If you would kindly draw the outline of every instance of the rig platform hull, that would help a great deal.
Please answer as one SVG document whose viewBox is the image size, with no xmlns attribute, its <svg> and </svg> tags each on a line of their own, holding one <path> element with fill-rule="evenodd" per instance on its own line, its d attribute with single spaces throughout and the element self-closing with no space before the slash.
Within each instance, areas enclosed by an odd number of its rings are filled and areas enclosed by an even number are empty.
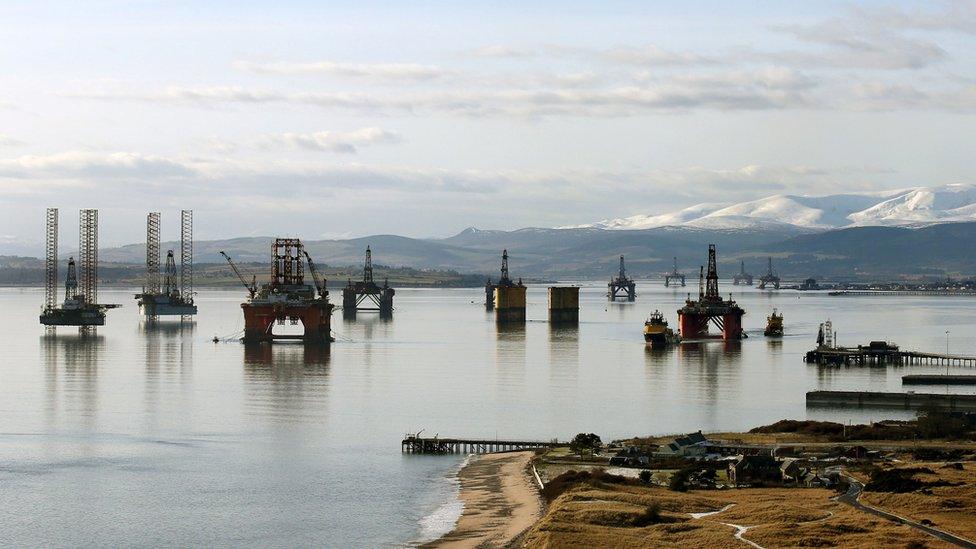
<svg viewBox="0 0 976 549">
<path fill-rule="evenodd" d="M 160 294 L 139 294 L 137 296 L 139 307 L 139 311 L 142 316 L 181 316 L 196 315 L 198 310 L 196 305 L 186 303 L 179 299 L 173 299 L 168 296 Z"/>
<path fill-rule="evenodd" d="M 288 340 L 299 340 L 310 343 L 331 343 L 331 316 L 334 306 L 328 303 L 293 304 L 277 303 L 262 304 L 242 303 L 245 325 L 242 341 L 246 343 L 269 342 Z M 304 333 L 300 335 L 288 335 L 274 334 L 273 329 L 276 322 L 282 324 L 286 322 L 300 322 L 304 328 Z"/>
<path fill-rule="evenodd" d="M 104 310 L 96 308 L 89 309 L 55 309 L 43 312 L 39 319 L 41 324 L 47 326 L 104 326 L 106 315 Z"/>
</svg>

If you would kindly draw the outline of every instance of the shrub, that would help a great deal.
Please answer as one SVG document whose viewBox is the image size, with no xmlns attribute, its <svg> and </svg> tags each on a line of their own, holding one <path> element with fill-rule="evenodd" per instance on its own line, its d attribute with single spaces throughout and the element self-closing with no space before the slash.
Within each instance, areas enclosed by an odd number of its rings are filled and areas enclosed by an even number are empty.
<svg viewBox="0 0 976 549">
<path fill-rule="evenodd" d="M 644 484 L 650 484 L 652 480 L 652 474 L 650 470 L 642 470 L 639 474 L 639 480 Z"/>
</svg>

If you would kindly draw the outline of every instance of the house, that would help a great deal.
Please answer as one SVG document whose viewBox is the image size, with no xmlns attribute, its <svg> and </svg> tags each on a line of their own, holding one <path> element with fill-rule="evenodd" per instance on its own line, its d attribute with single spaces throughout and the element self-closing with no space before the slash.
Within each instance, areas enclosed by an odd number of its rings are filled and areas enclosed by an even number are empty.
<svg viewBox="0 0 976 549">
<path fill-rule="evenodd" d="M 795 458 L 786 458 L 781 461 L 780 464 L 781 479 L 783 483 L 797 485 L 803 482 L 803 479 L 809 469 L 801 467 L 799 461 Z"/>
<path fill-rule="evenodd" d="M 757 484 L 781 484 L 783 479 L 782 462 L 769 455 L 744 455 L 734 462 L 730 463 L 728 473 L 729 479 L 734 485 Z"/>
<path fill-rule="evenodd" d="M 705 455 L 709 442 L 699 429 L 697 432 L 675 438 L 673 441 L 658 449 L 657 455 L 665 457 L 699 457 Z"/>
</svg>

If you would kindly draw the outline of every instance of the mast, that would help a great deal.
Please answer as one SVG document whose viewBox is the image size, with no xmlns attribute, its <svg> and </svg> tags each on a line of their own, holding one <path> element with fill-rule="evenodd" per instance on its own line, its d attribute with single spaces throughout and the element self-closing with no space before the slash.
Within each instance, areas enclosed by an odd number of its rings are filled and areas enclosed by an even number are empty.
<svg viewBox="0 0 976 549">
<path fill-rule="evenodd" d="M 193 210 L 181 210 L 180 275 L 180 286 L 179 291 L 180 297 L 185 304 L 193 304 Z"/>
<path fill-rule="evenodd" d="M 146 251 L 146 271 L 145 292 L 149 294 L 159 294 L 160 290 L 160 212 L 150 212 L 147 216 Z"/>
</svg>

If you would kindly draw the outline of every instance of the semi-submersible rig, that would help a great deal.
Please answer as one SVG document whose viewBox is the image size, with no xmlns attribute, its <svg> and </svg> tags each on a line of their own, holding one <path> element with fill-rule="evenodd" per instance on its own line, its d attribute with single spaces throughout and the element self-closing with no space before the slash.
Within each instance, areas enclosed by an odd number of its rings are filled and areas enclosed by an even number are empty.
<svg viewBox="0 0 976 549">
<path fill-rule="evenodd" d="M 329 301 L 326 281 L 320 278 L 314 263 L 298 238 L 277 238 L 272 246 L 272 272 L 270 282 L 259 287 L 253 274 L 249 282 L 239 268 L 225 252 L 220 251 L 249 293 L 249 299 L 241 304 L 244 316 L 244 333 L 242 341 L 248 343 L 271 342 L 285 340 L 299 340 L 309 343 L 329 343 L 333 341 L 331 334 L 331 317 L 334 307 Z M 302 324 L 305 331 L 299 335 L 275 334 L 273 329 L 276 324 L 283 325 L 287 322 L 293 325 Z M 314 287 L 305 283 L 304 269 L 306 262 L 313 279 Z"/>
<path fill-rule="evenodd" d="M 737 340 L 745 337 L 742 327 L 742 318 L 745 312 L 730 296 L 726 301 L 719 295 L 715 244 L 710 244 L 708 250 L 708 260 L 707 275 L 704 274 L 704 266 L 700 270 L 698 300 L 692 300 L 689 295 L 684 307 L 678 310 L 680 336 L 684 340 L 711 338 L 719 338 L 727 340 Z M 717 327 L 721 334 L 710 334 L 709 325 Z"/>
</svg>

